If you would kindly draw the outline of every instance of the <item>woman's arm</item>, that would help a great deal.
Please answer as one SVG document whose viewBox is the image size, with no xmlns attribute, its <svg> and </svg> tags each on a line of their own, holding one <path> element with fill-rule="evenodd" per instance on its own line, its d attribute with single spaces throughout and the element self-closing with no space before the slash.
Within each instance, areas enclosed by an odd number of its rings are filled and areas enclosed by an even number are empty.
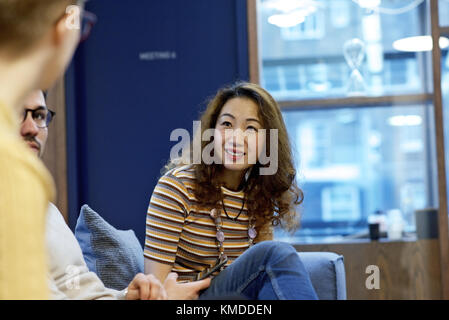
<svg viewBox="0 0 449 320">
<path fill-rule="evenodd" d="M 167 264 L 160 263 L 149 259 L 148 258 L 144 258 L 144 270 L 145 274 L 152 274 L 163 284 L 167 276 L 171 271 L 172 270 L 172 266 Z"/>
<path fill-rule="evenodd" d="M 147 212 L 146 227 L 146 234 L 144 250 L 144 274 L 152 274 L 163 283 L 169 273 L 172 269 L 176 259 L 177 246 L 183 229 L 186 213 L 189 212 L 188 196 L 188 192 L 182 182 L 172 175 L 168 174 L 160 178 L 153 192 Z"/>
<path fill-rule="evenodd" d="M 168 299 L 196 299 L 200 291 L 206 288 L 210 285 L 210 279 L 186 283 L 177 283 L 177 273 L 171 272 L 176 259 L 177 246 L 182 232 L 186 215 L 190 210 L 188 201 L 189 197 L 188 191 L 182 182 L 172 175 L 165 175 L 159 181 L 150 200 L 150 203 L 147 214 L 147 221 L 146 238 L 144 250 L 144 270 L 145 274 L 152 274 L 163 284 L 167 293 Z"/>
<path fill-rule="evenodd" d="M 145 274 L 152 274 L 159 280 L 163 283 L 165 289 L 169 300 L 188 300 L 197 299 L 199 295 L 201 290 L 208 288 L 210 284 L 211 278 L 207 278 L 200 281 L 196 281 L 188 283 L 177 283 L 177 274 L 172 272 L 171 273 L 172 266 L 156 262 L 149 259 L 145 258 Z"/>
</svg>

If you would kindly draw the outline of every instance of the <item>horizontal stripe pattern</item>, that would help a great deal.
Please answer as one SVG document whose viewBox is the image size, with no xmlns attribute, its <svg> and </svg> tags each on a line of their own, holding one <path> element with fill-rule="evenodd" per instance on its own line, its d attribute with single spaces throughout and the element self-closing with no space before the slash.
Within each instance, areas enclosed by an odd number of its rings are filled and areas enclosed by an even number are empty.
<svg viewBox="0 0 449 320">
<path fill-rule="evenodd" d="M 146 224 L 146 236 L 144 254 L 146 258 L 162 263 L 172 265 L 172 271 L 177 272 L 179 281 L 190 281 L 195 280 L 198 273 L 215 264 L 219 254 L 217 246 L 215 222 L 210 217 L 210 208 L 199 205 L 193 191 L 195 187 L 194 169 L 191 165 L 173 169 L 160 178 L 151 198 L 147 213 Z M 231 263 L 249 247 L 248 232 L 248 218 L 246 204 L 239 217 L 238 215 L 242 207 L 244 192 L 234 192 L 222 187 L 226 211 L 231 219 L 227 218 L 225 212 L 221 208 L 222 228 L 225 235 L 224 250 L 229 259 L 227 265 Z"/>
</svg>

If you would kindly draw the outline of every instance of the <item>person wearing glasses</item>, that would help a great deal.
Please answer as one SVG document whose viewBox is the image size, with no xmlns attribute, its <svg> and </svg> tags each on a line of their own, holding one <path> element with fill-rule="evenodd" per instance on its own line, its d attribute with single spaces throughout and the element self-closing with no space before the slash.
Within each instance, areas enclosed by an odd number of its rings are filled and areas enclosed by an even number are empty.
<svg viewBox="0 0 449 320">
<path fill-rule="evenodd" d="M 44 93 L 40 90 L 36 90 L 31 93 L 25 102 L 24 107 L 22 123 L 20 129 L 21 136 L 33 152 L 35 152 L 38 157 L 42 157 L 48 136 L 48 126 L 55 115 L 55 112 L 47 108 L 45 100 Z"/>
<path fill-rule="evenodd" d="M 50 202 L 48 206 L 46 228 L 46 239 L 48 254 L 50 292 L 53 299 L 74 299 L 78 300 L 109 299 L 166 299 L 166 293 L 159 281 L 153 276 L 148 276 L 141 274 L 137 274 L 126 290 L 120 291 L 106 288 L 102 282 L 95 273 L 89 271 L 83 257 L 81 249 L 74 235 L 65 222 L 60 212 L 54 204 Z M 27 145 L 38 157 L 42 157 L 48 137 L 48 127 L 56 113 L 47 107 L 43 90 L 35 90 L 27 98 L 24 105 L 22 122 L 20 128 L 20 134 Z"/>
<path fill-rule="evenodd" d="M 208 286 L 207 281 L 198 282 L 183 286 L 183 292 L 179 292 L 175 279 L 168 280 L 163 287 L 158 279 L 151 275 L 137 274 L 125 290 L 119 291 L 107 288 L 94 272 L 90 272 L 86 264 L 79 244 L 72 232 L 65 222 L 62 215 L 56 206 L 50 202 L 47 213 L 46 236 L 46 241 L 48 253 L 50 290 L 52 299 L 94 300 L 99 299 L 125 299 L 132 300 L 139 299 L 143 300 L 150 299 L 172 299 L 176 297 L 185 299 Z M 47 107 L 43 90 L 35 90 L 27 98 L 24 105 L 22 122 L 20 128 L 20 134 L 27 145 L 38 157 L 42 157 L 48 137 L 48 127 L 56 113 Z"/>
</svg>

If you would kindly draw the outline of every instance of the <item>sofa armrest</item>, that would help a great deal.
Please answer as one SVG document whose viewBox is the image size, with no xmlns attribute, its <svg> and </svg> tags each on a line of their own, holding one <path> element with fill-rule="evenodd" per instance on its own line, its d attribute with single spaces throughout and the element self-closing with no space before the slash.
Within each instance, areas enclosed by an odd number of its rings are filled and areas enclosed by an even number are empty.
<svg viewBox="0 0 449 320">
<path fill-rule="evenodd" d="M 298 252 L 299 256 L 310 276 L 311 280 L 319 299 L 322 300 L 346 300 L 346 281 L 343 256 L 330 252 Z"/>
</svg>

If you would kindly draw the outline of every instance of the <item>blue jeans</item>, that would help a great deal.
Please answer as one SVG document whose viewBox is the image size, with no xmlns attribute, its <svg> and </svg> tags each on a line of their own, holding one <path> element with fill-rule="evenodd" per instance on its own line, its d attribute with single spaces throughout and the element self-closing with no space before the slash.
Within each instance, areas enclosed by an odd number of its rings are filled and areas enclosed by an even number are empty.
<svg viewBox="0 0 449 320">
<path fill-rule="evenodd" d="M 200 294 L 200 299 L 216 299 L 222 297 L 232 298 L 233 297 L 239 297 L 252 300 L 275 300 L 279 299 L 296 300 L 314 300 L 318 299 L 307 272 L 295 249 L 290 244 L 273 241 L 265 241 L 255 245 L 247 250 L 229 266 L 217 275 L 212 281 L 210 287 Z"/>
</svg>

